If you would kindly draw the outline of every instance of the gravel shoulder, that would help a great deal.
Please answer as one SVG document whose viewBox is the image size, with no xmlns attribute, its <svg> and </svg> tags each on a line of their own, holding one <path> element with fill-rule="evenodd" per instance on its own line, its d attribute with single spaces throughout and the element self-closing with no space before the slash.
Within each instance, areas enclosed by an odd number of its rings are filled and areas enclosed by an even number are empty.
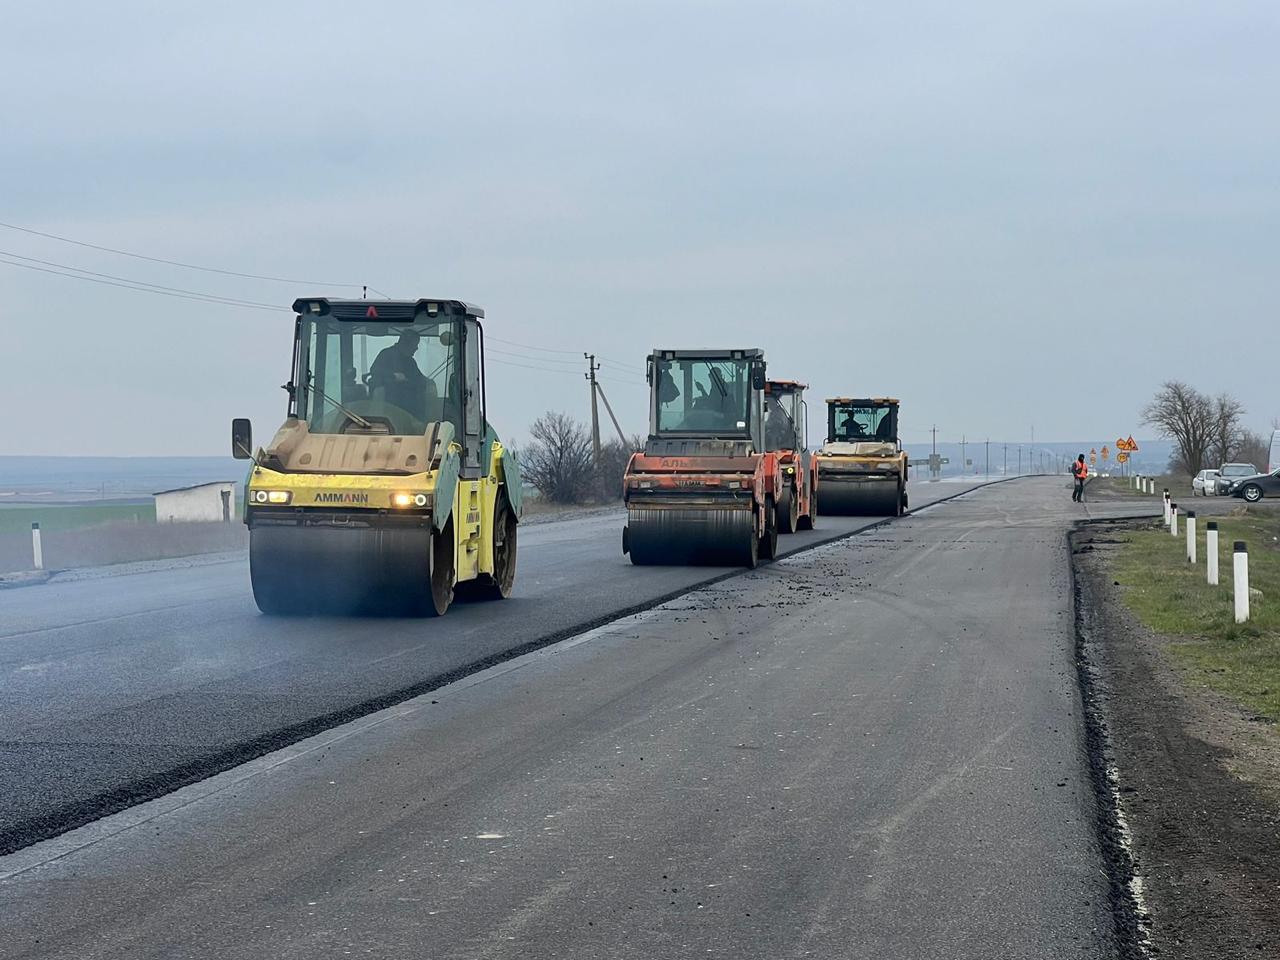
<svg viewBox="0 0 1280 960">
<path fill-rule="evenodd" d="M 1280 956 L 1280 914 L 1275 905 L 1280 883 L 1280 739 L 1272 723 L 1196 681 L 1171 653 L 1171 646 L 1187 639 L 1151 631 L 1126 607 L 1112 569 L 1126 524 L 1091 524 L 1072 536 L 1078 597 L 1081 653 L 1096 690 L 1120 810 L 1129 830 L 1140 917 L 1151 956 L 1246 958 Z"/>
</svg>

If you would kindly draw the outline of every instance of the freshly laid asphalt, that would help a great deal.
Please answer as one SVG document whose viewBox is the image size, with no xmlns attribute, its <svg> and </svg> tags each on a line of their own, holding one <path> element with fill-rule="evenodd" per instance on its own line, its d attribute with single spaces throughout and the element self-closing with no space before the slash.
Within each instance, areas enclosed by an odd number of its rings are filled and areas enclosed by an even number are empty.
<svg viewBox="0 0 1280 960">
<path fill-rule="evenodd" d="M 0 855 L 49 837 L 446 682 L 534 645 L 567 636 L 729 572 L 726 568 L 633 567 L 620 551 L 622 514 L 529 525 L 521 530 L 516 593 L 498 603 L 457 604 L 442 620 L 263 617 L 252 603 L 245 560 L 0 591 Z M 779 538 L 784 554 L 872 525 L 877 518 L 821 517 L 816 530 Z M 914 483 L 911 490 L 915 507 L 963 492 L 969 484 Z"/>
<path fill-rule="evenodd" d="M 1080 717 L 1066 530 L 1075 518 L 1151 512 L 1149 503 L 1071 505 L 1058 478 L 994 485 L 864 533 L 701 588 L 667 604 L 503 664 L 0 860 L 0 914 L 6 918 L 6 954 L 17 957 L 612 957 L 1089 958 L 1114 956 L 1111 906 Z M 182 615 L 178 589 L 155 591 L 154 612 L 123 617 L 172 629 L 167 656 L 156 638 L 139 672 L 168 674 L 188 642 L 208 651 L 214 637 L 239 652 L 199 668 L 232 671 L 212 682 L 251 687 L 261 672 L 293 665 L 295 699 L 326 705 L 324 690 L 357 690 L 387 655 L 405 677 L 423 662 L 423 647 L 360 622 L 329 626 L 338 663 L 322 671 L 301 651 L 319 626 L 255 620 L 240 601 L 210 596 Z M 144 686 L 120 667 L 99 673 L 70 705 L 118 743 L 158 737 L 140 695 L 127 723 L 91 713 L 95 690 Z M 513 603 L 512 628 L 582 589 L 550 543 L 524 584 L 551 592 Z M 639 597 L 598 560 L 595 572 L 624 603 Z M 569 552 L 586 550 L 568 526 L 546 534 Z M 227 708 L 195 711 L 208 724 L 241 722 Z M 95 648 L 99 659 L 126 642 L 127 626 Z M 345 644 L 409 652 L 341 654 Z M 474 643 L 493 623 L 461 626 Z M 50 674 L 74 654 L 45 654 Z M 442 625 L 382 624 L 411 634 Z M 266 637 L 280 645 L 248 665 Z M 256 644 L 233 636 L 256 623 Z"/>
<path fill-rule="evenodd" d="M 1075 518 L 1149 512 L 1149 503 L 1071 505 L 1059 480 L 1027 480 L 985 488 L 868 532 L 702 588 L 654 609 L 490 669 L 0 860 L 0 915 L 6 916 L 7 955 L 26 957 L 688 957 L 1114 957 L 1111 908 L 1075 681 L 1073 618 L 1065 531 Z M 292 663 L 298 700 L 323 706 L 340 673 L 372 673 L 385 654 L 404 669 L 421 661 L 421 648 L 401 638 L 404 656 L 368 652 L 323 672 L 299 653 L 236 654 L 238 684 Z M 157 592 L 143 621 L 223 637 L 255 619 L 231 600 L 209 596 L 181 615 L 174 594 Z M 101 673 L 71 704 L 117 742 L 154 740 L 164 728 L 136 707 L 130 724 L 91 713 L 92 690 L 130 686 L 118 669 Z M 565 596 L 578 589 L 570 561 L 548 573 L 535 557 L 531 587 L 564 577 Z M 380 643 L 376 626 L 346 622 L 347 646 Z M 153 646 L 147 673 L 172 673 L 173 662 Z M 299 626 L 284 648 L 296 650 L 317 634 Z M 96 646 L 100 656 L 125 643 L 126 629 Z M 547 538 L 582 549 L 570 526 Z M 70 655 L 46 653 L 46 673 Z M 219 723 L 243 723 L 227 706 Z M 191 715 L 214 724 L 208 705 Z"/>
</svg>

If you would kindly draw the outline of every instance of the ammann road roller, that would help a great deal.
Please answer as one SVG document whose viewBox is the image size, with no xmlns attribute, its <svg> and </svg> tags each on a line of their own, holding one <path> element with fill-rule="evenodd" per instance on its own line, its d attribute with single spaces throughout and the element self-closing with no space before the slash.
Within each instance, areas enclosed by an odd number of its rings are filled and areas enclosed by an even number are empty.
<svg viewBox="0 0 1280 960">
<path fill-rule="evenodd" d="M 822 509 L 825 514 L 899 516 L 907 509 L 908 456 L 902 449 L 898 433 L 899 400 L 890 398 L 835 398 L 827 400 L 828 418 L 827 439 L 818 455 Z"/>
<path fill-rule="evenodd" d="M 773 492 L 781 488 L 778 456 L 766 449 L 764 397 L 766 385 L 765 359 L 759 349 L 734 350 L 656 350 L 649 356 L 647 377 L 651 388 L 649 436 L 643 451 L 632 455 L 624 474 L 624 499 L 629 516 L 623 535 L 623 549 L 636 565 L 700 563 L 754 567 L 760 559 L 772 559 L 776 554 L 777 530 Z"/>
<path fill-rule="evenodd" d="M 232 421 L 233 455 L 252 461 L 245 486 L 244 518 L 250 533 L 250 574 L 256 605 L 269 614 L 362 613 L 444 614 L 458 590 L 486 598 L 506 598 L 514 583 L 521 488 L 518 466 L 488 424 L 485 405 L 483 309 L 458 300 L 345 300 L 313 298 L 295 300 L 295 333 L 287 418 L 266 447 L 254 451 L 249 420 Z"/>
<path fill-rule="evenodd" d="M 780 487 L 766 491 L 774 496 L 778 531 L 783 534 L 812 529 L 817 515 L 816 462 L 807 449 L 807 405 L 803 397 L 808 385 L 795 381 L 769 380 L 766 385 L 766 419 L 765 438 L 767 450 L 778 458 Z"/>
</svg>

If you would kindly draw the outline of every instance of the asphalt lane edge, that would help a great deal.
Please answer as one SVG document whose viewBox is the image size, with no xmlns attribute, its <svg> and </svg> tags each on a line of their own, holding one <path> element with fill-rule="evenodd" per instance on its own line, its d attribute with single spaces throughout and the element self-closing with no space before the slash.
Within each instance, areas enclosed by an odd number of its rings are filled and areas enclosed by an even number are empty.
<svg viewBox="0 0 1280 960">
<path fill-rule="evenodd" d="M 1095 826 L 1108 881 L 1108 893 L 1113 922 L 1113 934 L 1120 960 L 1149 960 L 1151 944 L 1144 926 L 1143 882 L 1133 856 L 1130 833 L 1120 798 L 1119 771 L 1116 764 L 1102 704 L 1105 695 L 1101 688 L 1098 668 L 1089 651 L 1094 642 L 1092 622 L 1076 563 L 1076 534 L 1087 527 L 1105 527 L 1128 521 L 1097 519 L 1075 521 L 1065 535 L 1073 609 L 1075 661 L 1084 728 L 1087 766 L 1095 797 Z"/>
</svg>

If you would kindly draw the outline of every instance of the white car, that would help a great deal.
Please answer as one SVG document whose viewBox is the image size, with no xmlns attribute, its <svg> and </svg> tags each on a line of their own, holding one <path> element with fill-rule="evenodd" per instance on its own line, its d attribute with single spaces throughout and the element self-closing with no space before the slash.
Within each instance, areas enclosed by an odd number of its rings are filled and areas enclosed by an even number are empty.
<svg viewBox="0 0 1280 960">
<path fill-rule="evenodd" d="M 1192 480 L 1193 495 L 1209 496 L 1216 494 L 1216 481 L 1219 475 L 1219 470 L 1213 469 L 1203 469 Z"/>
</svg>

